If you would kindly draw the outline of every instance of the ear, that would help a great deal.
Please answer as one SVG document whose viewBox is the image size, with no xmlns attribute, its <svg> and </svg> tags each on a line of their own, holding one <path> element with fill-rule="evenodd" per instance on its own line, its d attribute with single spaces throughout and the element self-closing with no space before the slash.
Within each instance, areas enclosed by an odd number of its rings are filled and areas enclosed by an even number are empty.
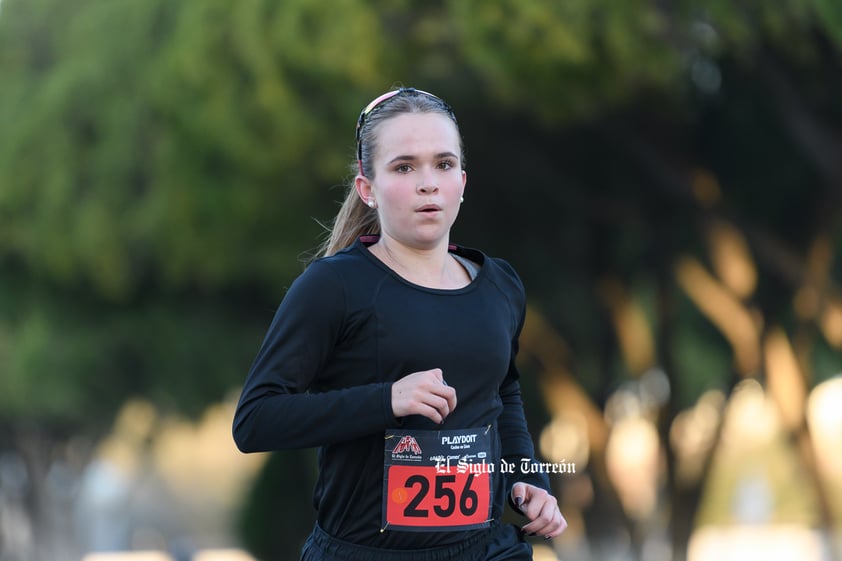
<svg viewBox="0 0 842 561">
<path fill-rule="evenodd" d="M 464 192 L 466 185 L 467 180 L 466 171 L 464 170 L 462 170 L 462 185 L 463 187 L 462 192 L 462 196 L 464 196 Z"/>
<path fill-rule="evenodd" d="M 356 175 L 354 185 L 355 189 L 358 195 L 364 204 L 368 205 L 369 201 L 373 199 L 373 191 L 371 183 L 366 177 L 360 174 Z"/>
</svg>

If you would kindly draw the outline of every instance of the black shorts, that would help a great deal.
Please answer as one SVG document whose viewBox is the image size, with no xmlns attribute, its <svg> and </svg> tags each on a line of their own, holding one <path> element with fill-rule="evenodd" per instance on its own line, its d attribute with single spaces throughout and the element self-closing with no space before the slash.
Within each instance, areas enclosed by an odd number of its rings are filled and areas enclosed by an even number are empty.
<svg viewBox="0 0 842 561">
<path fill-rule="evenodd" d="M 326 533 L 317 524 L 302 548 L 301 561 L 502 561 L 506 560 L 519 561 L 532 560 L 532 548 L 517 527 L 511 524 L 496 523 L 486 532 L 481 533 L 454 545 L 436 548 L 408 550 L 381 549 L 358 545 L 334 538 Z"/>
</svg>

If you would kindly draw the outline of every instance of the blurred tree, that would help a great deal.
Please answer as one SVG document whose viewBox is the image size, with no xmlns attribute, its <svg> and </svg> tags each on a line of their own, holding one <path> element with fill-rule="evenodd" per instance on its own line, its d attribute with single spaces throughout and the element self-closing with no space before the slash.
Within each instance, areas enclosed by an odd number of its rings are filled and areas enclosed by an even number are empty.
<svg viewBox="0 0 842 561">
<path fill-rule="evenodd" d="M 660 411 L 660 433 L 665 449 L 673 417 L 710 387 L 730 388 L 740 376 L 764 376 L 763 364 L 734 342 L 734 334 L 692 292 L 697 263 L 745 317 L 760 319 L 756 340 L 771 326 L 783 326 L 794 339 L 807 386 L 842 369 L 837 353 L 842 339 L 827 306 L 838 299 L 839 262 L 842 131 L 842 11 L 833 0 L 776 0 L 772 2 L 529 1 L 265 1 L 3 0 L 0 17 L 0 408 L 7 444 L 32 420 L 63 434 L 81 427 L 96 431 L 127 396 L 139 394 L 192 413 L 238 386 L 284 288 L 302 268 L 301 259 L 332 215 L 352 159 L 353 123 L 360 106 L 398 81 L 439 92 L 456 107 L 468 149 L 469 187 L 454 239 L 511 259 L 527 283 L 531 300 L 571 349 L 572 373 L 601 410 L 617 387 L 651 367 L 665 370 L 672 392 Z M 717 266 L 717 249 L 723 226 L 744 244 L 757 280 L 746 289 L 728 279 L 735 265 Z M 629 302 L 638 304 L 652 333 L 652 354 L 630 359 L 618 318 Z M 703 479 L 684 491 L 673 477 L 669 482 L 676 509 L 673 524 L 677 560 L 689 534 Z M 634 533 L 633 523 L 615 503 L 603 505 Z"/>
</svg>

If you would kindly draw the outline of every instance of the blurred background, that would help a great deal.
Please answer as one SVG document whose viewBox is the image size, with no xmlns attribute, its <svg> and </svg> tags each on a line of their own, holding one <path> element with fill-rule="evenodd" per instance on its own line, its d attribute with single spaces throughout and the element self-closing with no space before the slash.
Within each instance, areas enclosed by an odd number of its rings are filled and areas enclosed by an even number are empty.
<svg viewBox="0 0 842 561">
<path fill-rule="evenodd" d="M 295 559 L 315 517 L 310 496 L 315 474 L 314 450 L 245 456 L 236 451 L 230 435 L 234 401 L 274 311 L 338 208 L 353 157 L 354 122 L 365 103 L 398 83 L 436 92 L 453 105 L 466 143 L 468 188 L 452 240 L 510 260 L 524 280 L 531 303 L 519 356 L 529 424 L 542 459 L 572 468 L 551 478 L 570 526 L 561 538 L 534 543 L 538 561 L 842 560 L 842 4 L 837 0 L 388 0 L 0 0 L 0 561 L 283 561 Z"/>
</svg>

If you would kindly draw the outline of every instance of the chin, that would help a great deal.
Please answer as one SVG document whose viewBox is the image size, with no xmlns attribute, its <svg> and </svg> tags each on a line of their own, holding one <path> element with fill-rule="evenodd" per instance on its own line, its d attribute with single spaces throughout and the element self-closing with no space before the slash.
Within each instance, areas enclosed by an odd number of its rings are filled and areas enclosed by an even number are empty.
<svg viewBox="0 0 842 561">
<path fill-rule="evenodd" d="M 422 235 L 409 238 L 413 246 L 419 249 L 433 249 L 439 246 L 440 244 L 448 242 L 449 237 L 446 233 L 445 235 L 429 236 Z"/>
</svg>

